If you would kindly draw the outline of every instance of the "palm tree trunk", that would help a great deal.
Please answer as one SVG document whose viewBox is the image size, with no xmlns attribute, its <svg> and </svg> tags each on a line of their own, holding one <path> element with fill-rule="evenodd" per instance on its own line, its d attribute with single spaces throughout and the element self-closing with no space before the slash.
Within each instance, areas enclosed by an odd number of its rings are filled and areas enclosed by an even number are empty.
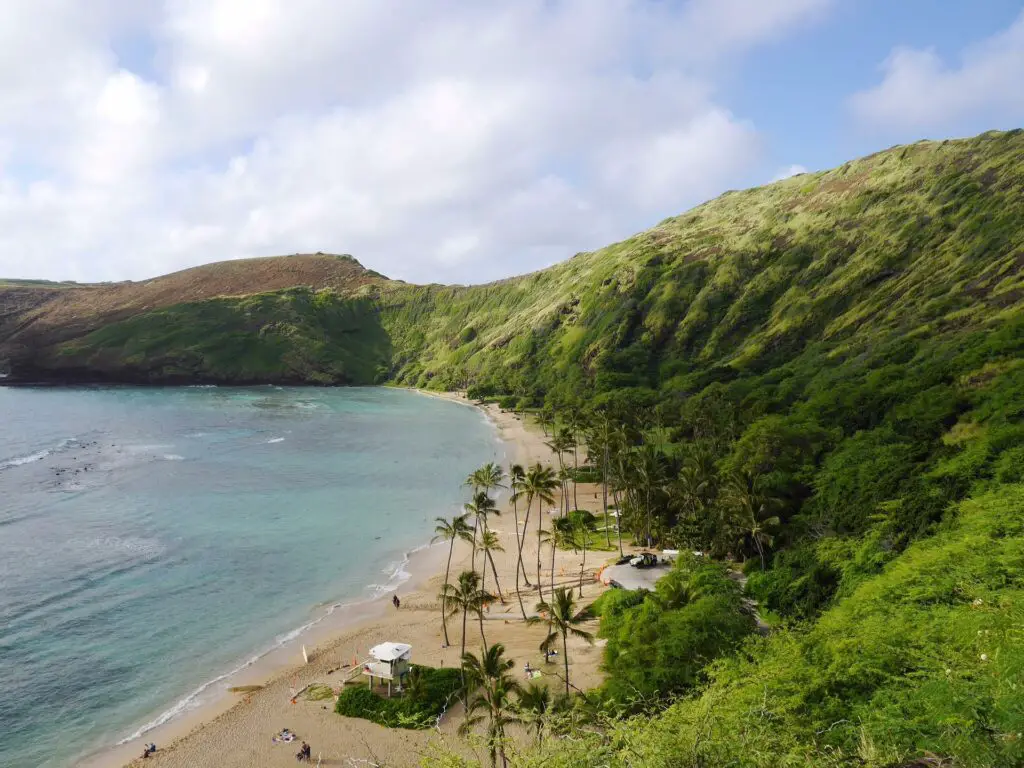
<svg viewBox="0 0 1024 768">
<path fill-rule="evenodd" d="M 607 447 L 606 446 L 603 453 L 602 476 L 602 490 L 603 504 L 604 520 L 606 535 L 606 546 L 611 547 L 610 532 L 608 528 L 609 521 L 608 512 L 608 464 L 609 464 Z"/>
<path fill-rule="evenodd" d="M 446 618 L 447 614 L 446 609 L 446 604 L 447 590 L 449 583 L 450 571 L 450 567 L 455 540 L 454 535 L 451 540 L 449 553 L 446 567 L 446 571 L 444 585 L 444 589 L 442 593 L 442 621 L 445 646 L 447 647 L 450 643 L 447 631 Z"/>
<path fill-rule="evenodd" d="M 513 500 L 517 551 L 518 551 L 516 569 L 517 567 L 517 586 L 518 584 L 518 572 L 521 568 L 527 586 L 530 586 L 522 559 L 522 539 L 524 539 L 526 534 L 526 526 L 528 522 L 529 514 L 527 511 L 527 518 L 520 536 L 520 529 L 518 517 L 517 503 Z"/>
<path fill-rule="evenodd" d="M 652 544 L 651 533 L 651 503 L 650 499 L 651 491 L 649 484 L 646 491 L 646 510 L 647 514 L 646 517 L 646 532 L 647 548 L 651 548 Z"/>
<path fill-rule="evenodd" d="M 567 632 L 562 632 L 563 642 L 563 655 L 565 675 L 565 687 L 566 695 L 570 694 L 569 685 L 569 671 L 567 651 Z"/>
<path fill-rule="evenodd" d="M 578 510 L 577 491 L 577 480 L 576 476 L 578 471 L 578 465 L 577 444 L 574 436 L 574 443 L 573 450 L 574 462 L 573 485 L 573 508 Z"/>
<path fill-rule="evenodd" d="M 537 543 L 537 557 L 536 561 L 537 571 L 537 579 L 538 597 L 540 601 L 543 601 L 541 581 L 541 535 L 543 519 L 542 503 L 539 503 Z"/>
<path fill-rule="evenodd" d="M 583 597 L 583 579 L 585 568 L 585 564 L 587 549 L 587 534 L 585 530 L 583 533 L 583 548 L 582 546 L 583 557 L 581 563 L 581 567 L 579 587 L 579 596 Z"/>
<path fill-rule="evenodd" d="M 530 511 L 530 505 L 528 505 L 527 513 L 523 528 L 522 538 L 518 545 L 518 563 L 516 573 L 516 591 L 524 621 L 527 619 L 523 602 L 522 595 L 519 589 L 519 568 L 521 567 L 525 578 L 525 567 L 522 556 L 522 552 L 527 534 Z M 526 583 L 527 588 L 531 586 L 527 578 Z"/>
<path fill-rule="evenodd" d="M 478 615 L 481 636 L 483 643 L 483 649 L 485 650 L 488 645 L 484 634 L 483 621 L 483 607 L 482 604 L 477 611 Z"/>
<path fill-rule="evenodd" d="M 466 631 L 468 607 L 464 605 L 463 610 L 462 635 L 461 642 L 460 665 L 462 657 L 465 655 L 466 639 Z"/>
<path fill-rule="evenodd" d="M 474 525 L 472 535 L 471 570 L 475 571 L 475 555 L 477 548 L 476 541 L 477 543 L 477 532 L 479 521 L 479 517 L 474 515 Z"/>
<path fill-rule="evenodd" d="M 502 595 L 498 576 L 493 558 L 493 556 L 489 550 L 487 550 L 486 555 L 490 562 L 496 585 L 498 596 L 504 606 L 506 601 Z"/>
<path fill-rule="evenodd" d="M 622 538 L 621 533 L 622 515 L 622 511 L 620 502 L 620 498 L 615 490 L 613 488 L 613 500 L 616 506 L 617 518 L 616 516 L 617 524 L 617 533 L 618 547 L 621 558 L 623 555 Z"/>
<path fill-rule="evenodd" d="M 556 542 L 554 526 L 552 526 L 552 530 L 550 536 L 550 543 L 552 555 L 551 556 L 551 594 L 554 595 L 555 585 L 555 572 Z"/>
</svg>

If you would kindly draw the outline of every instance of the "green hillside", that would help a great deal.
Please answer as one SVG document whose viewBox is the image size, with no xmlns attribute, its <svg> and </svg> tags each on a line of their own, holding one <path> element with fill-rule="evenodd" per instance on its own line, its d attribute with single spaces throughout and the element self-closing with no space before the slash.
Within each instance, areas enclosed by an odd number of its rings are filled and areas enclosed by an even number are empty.
<svg viewBox="0 0 1024 768">
<path fill-rule="evenodd" d="M 793 358 L 815 342 L 828 345 L 831 355 L 845 355 L 895 335 L 915 341 L 987 326 L 1013 314 L 1020 305 L 1024 134 L 1016 130 L 964 140 L 919 143 L 882 152 L 826 172 L 802 175 L 767 186 L 725 195 L 625 241 L 527 276 L 474 287 L 410 286 L 369 273 L 360 284 L 302 308 L 283 298 L 290 311 L 311 315 L 329 302 L 346 304 L 354 294 L 371 296 L 390 344 L 356 342 L 356 332 L 325 346 L 315 315 L 295 323 L 288 340 L 302 362 L 276 355 L 276 333 L 264 344 L 246 301 L 217 307 L 233 345 L 239 332 L 252 333 L 238 367 L 223 367 L 224 356 L 205 353 L 216 342 L 203 332 L 194 346 L 186 331 L 149 348 L 167 364 L 140 372 L 138 350 L 120 342 L 159 319 L 136 307 L 129 318 L 97 323 L 102 331 L 52 343 L 46 332 L 63 322 L 44 317 L 20 335 L 15 353 L 0 331 L 0 355 L 28 377 L 75 376 L 154 381 L 178 380 L 183 370 L 203 379 L 228 381 L 246 371 L 251 379 L 362 383 L 380 380 L 381 360 L 391 381 L 442 388 L 473 384 L 538 401 L 554 389 L 642 387 L 691 389 L 709 375 L 724 377 L 771 368 Z M 352 344 L 340 368 L 330 357 Z M 239 292 L 261 293 L 259 283 Z M 178 314 L 191 315 L 198 308 L 182 307 Z M 362 314 L 360 302 L 346 313 Z"/>
<path fill-rule="evenodd" d="M 394 376 L 401 382 L 450 386 L 464 380 L 525 394 L 584 382 L 599 389 L 625 385 L 688 388 L 721 365 L 716 377 L 765 370 L 791 359 L 813 342 L 826 343 L 836 356 L 897 336 L 917 340 L 979 328 L 1014 315 L 1024 298 L 1024 195 L 1024 133 L 1017 131 L 962 141 L 924 142 L 879 153 L 827 172 L 801 175 L 769 186 L 727 194 L 626 241 L 528 276 L 472 288 L 402 287 L 382 291 L 382 319 L 395 343 Z"/>
</svg>

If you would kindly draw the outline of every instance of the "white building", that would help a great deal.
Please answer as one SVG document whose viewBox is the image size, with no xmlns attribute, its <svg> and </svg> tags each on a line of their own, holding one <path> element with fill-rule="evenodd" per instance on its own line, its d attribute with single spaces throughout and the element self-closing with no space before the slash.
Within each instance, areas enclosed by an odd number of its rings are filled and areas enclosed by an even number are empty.
<svg viewBox="0 0 1024 768">
<path fill-rule="evenodd" d="M 400 688 L 405 676 L 409 673 L 411 666 L 411 645 L 391 642 L 385 642 L 375 646 L 369 650 L 371 660 L 364 663 L 363 674 L 368 676 L 368 685 L 372 689 L 374 678 L 379 679 L 382 683 L 386 680 L 388 684 L 388 695 L 391 696 L 392 682 L 397 681 Z"/>
</svg>

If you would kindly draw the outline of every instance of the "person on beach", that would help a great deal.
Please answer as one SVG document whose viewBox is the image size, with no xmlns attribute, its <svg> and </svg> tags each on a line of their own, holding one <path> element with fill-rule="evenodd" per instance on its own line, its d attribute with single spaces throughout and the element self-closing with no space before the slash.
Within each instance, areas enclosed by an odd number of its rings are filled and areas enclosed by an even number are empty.
<svg viewBox="0 0 1024 768">
<path fill-rule="evenodd" d="M 396 593 L 393 597 L 392 601 L 395 608 L 398 609 L 400 608 L 400 600 Z"/>
</svg>

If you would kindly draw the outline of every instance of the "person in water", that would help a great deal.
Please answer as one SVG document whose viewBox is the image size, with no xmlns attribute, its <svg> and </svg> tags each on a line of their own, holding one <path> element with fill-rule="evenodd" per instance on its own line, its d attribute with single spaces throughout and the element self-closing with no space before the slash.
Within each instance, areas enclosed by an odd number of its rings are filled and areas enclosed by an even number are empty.
<svg viewBox="0 0 1024 768">
<path fill-rule="evenodd" d="M 394 594 L 392 601 L 395 608 L 398 609 L 400 608 L 400 600 L 398 596 Z"/>
</svg>

